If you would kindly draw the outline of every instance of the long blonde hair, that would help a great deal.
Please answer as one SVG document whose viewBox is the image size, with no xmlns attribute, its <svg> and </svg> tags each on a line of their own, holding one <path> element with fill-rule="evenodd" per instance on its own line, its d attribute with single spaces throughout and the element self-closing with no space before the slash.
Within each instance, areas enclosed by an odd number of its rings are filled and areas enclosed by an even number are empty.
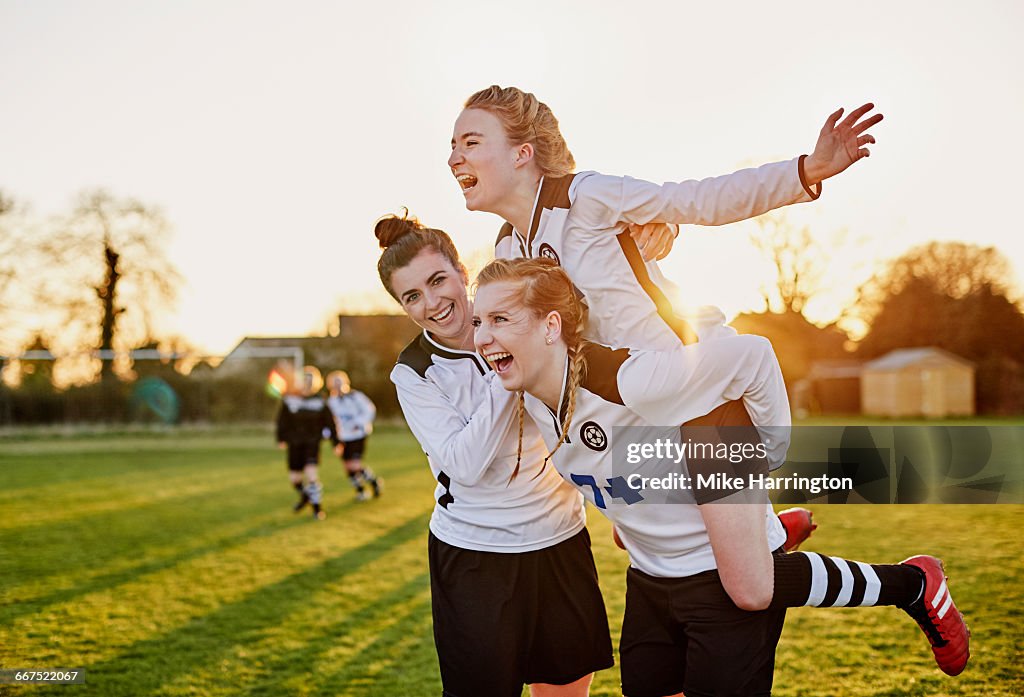
<svg viewBox="0 0 1024 697">
<path fill-rule="evenodd" d="M 501 87 L 496 84 L 472 94 L 465 102 L 465 108 L 483 109 L 495 115 L 502 122 L 507 139 L 514 144 L 530 143 L 534 149 L 536 161 L 543 175 L 551 177 L 560 177 L 569 174 L 575 167 L 575 161 L 560 131 L 558 122 L 549 107 L 532 94 L 515 87 Z"/>
<path fill-rule="evenodd" d="M 580 301 L 575 287 L 563 269 L 553 260 L 542 258 L 496 259 L 481 270 L 476 281 L 478 287 L 495 282 L 509 282 L 518 284 L 517 300 L 537 319 L 544 318 L 554 310 L 561 316 L 561 336 L 567 347 L 570 364 L 570 370 L 567 388 L 568 403 L 562 423 L 559 441 L 544 461 L 541 471 L 567 438 L 576 405 L 576 394 L 584 376 L 585 366 L 582 349 L 583 339 L 582 333 L 587 325 L 587 307 Z M 516 465 L 509 481 L 516 477 L 520 469 L 525 413 L 523 391 L 517 393 L 517 411 L 519 431 L 519 442 Z"/>
</svg>

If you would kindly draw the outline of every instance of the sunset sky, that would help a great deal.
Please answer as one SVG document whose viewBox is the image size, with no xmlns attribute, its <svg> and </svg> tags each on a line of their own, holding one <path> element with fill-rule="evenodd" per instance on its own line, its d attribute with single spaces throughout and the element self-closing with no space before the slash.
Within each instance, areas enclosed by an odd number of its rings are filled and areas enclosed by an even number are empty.
<svg viewBox="0 0 1024 697">
<path fill-rule="evenodd" d="M 102 186 L 161 208 L 175 229 L 169 255 L 186 280 L 175 313 L 161 323 L 211 353 L 225 353 L 244 335 L 288 335 L 322 331 L 332 312 L 385 306 L 377 277 L 373 221 L 405 205 L 429 225 L 449 230 L 465 255 L 490 245 L 500 223 L 495 216 L 467 211 L 446 164 L 452 125 L 466 96 L 492 83 L 527 88 L 553 108 L 580 168 L 661 181 L 704 177 L 809 152 L 828 113 L 872 100 L 885 115 L 871 157 L 827 184 L 821 200 L 789 209 L 788 219 L 825 239 L 847 232 L 829 273 L 832 287 L 807 309 L 813 319 L 829 320 L 874 263 L 929 239 L 958 239 L 998 247 L 1024 276 L 1024 229 L 1019 211 L 1024 115 L 1024 4 L 1017 2 L 746 3 L 630 2 L 527 0 L 513 3 L 467 2 L 73 2 L 0 0 L 0 62 L 4 73 L 0 123 L 0 188 L 44 216 L 69 210 L 77 191 Z M 748 241 L 755 222 L 718 228 L 685 228 L 665 268 L 689 302 L 719 304 L 729 313 L 760 308 L 760 288 L 772 275 Z"/>
</svg>

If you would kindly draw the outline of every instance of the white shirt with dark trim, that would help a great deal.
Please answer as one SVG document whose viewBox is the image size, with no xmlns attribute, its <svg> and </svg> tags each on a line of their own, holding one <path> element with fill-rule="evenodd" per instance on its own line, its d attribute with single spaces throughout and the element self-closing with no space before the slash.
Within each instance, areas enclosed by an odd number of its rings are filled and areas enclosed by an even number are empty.
<svg viewBox="0 0 1024 697">
<path fill-rule="evenodd" d="M 327 400 L 327 404 L 334 418 L 339 439 L 343 442 L 350 442 L 364 438 L 372 432 L 372 425 L 376 416 L 376 408 L 372 401 L 363 392 L 356 390 L 351 390 L 344 394 L 332 395 Z"/>
<path fill-rule="evenodd" d="M 665 278 L 656 262 L 644 262 L 634 240 L 629 235 L 627 224 L 657 222 L 678 224 L 721 225 L 747 219 L 788 204 L 809 201 L 820 196 L 820 184 L 814 191 L 803 182 L 803 157 L 778 162 L 717 177 L 661 185 L 629 177 L 610 176 L 591 171 L 541 180 L 528 233 L 504 225 L 496 243 L 496 257 L 505 258 L 545 256 L 556 260 L 565 269 L 590 306 L 589 339 L 614 347 L 631 346 L 657 350 L 669 349 L 680 341 L 691 344 L 700 332 L 700 325 L 710 326 L 725 321 L 718 308 L 709 308 L 708 315 L 682 319 L 670 303 L 677 287 Z"/>
<path fill-rule="evenodd" d="M 534 423 L 527 417 L 524 427 L 522 464 L 519 476 L 509 484 L 516 462 L 518 434 L 514 394 L 505 390 L 483 358 L 474 352 L 444 348 L 424 332 L 403 350 L 391 374 L 406 421 L 428 457 L 430 468 L 438 483 L 430 529 L 437 538 L 453 546 L 480 551 L 505 552 L 525 552 L 549 547 L 573 536 L 586 525 L 582 495 L 562 480 L 551 465 L 539 477 L 534 477 L 547 452 Z"/>
<path fill-rule="evenodd" d="M 700 510 L 696 504 L 679 502 L 679 496 L 663 490 L 639 490 L 629 487 L 628 476 L 631 472 L 664 471 L 652 461 L 629 465 L 613 462 L 613 428 L 632 427 L 629 439 L 647 443 L 666 438 L 673 443 L 681 443 L 680 427 L 654 424 L 678 424 L 688 419 L 685 401 L 664 399 L 672 389 L 655 378 L 665 367 L 657 361 L 665 355 L 658 352 L 632 352 L 625 348 L 617 350 L 591 344 L 585 349 L 586 373 L 577 395 L 569 437 L 550 459 L 560 474 L 580 490 L 586 499 L 614 523 L 630 556 L 632 566 L 652 576 L 673 578 L 688 576 L 717 567 Z M 536 422 L 547 447 L 553 450 L 561 434 L 561 415 L 554 414 L 544 403 L 528 394 L 525 398 L 526 409 Z M 785 531 L 769 504 L 764 506 L 769 549 L 777 549 L 785 540 Z M 567 364 L 561 398 L 563 414 L 568 401 L 565 393 L 568 370 Z M 648 379 L 636 379 L 648 371 Z"/>
</svg>

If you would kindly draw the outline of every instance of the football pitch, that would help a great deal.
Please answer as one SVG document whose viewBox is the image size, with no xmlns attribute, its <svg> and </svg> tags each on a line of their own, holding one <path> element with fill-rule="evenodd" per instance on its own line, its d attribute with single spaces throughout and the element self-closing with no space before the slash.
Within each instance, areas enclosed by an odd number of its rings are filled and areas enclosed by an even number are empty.
<svg viewBox="0 0 1024 697">
<path fill-rule="evenodd" d="M 85 669 L 84 685 L 0 686 L 0 695 L 337 695 L 397 697 L 441 694 L 432 640 L 426 546 L 427 525 L 433 504 L 433 483 L 422 452 L 406 429 L 386 426 L 370 439 L 367 461 L 386 482 L 382 498 L 356 503 L 339 462 L 324 445 L 321 472 L 328 518 L 322 522 L 291 511 L 296 495 L 287 482 L 283 453 L 275 449 L 270 430 L 0 439 L 0 669 Z M 894 562 L 920 552 L 944 558 L 954 596 L 973 631 L 972 658 L 963 676 L 948 678 L 936 668 L 924 635 L 905 614 L 894 608 L 790 610 L 779 649 L 774 694 L 786 697 L 821 695 L 1024 695 L 1024 542 L 1024 506 L 996 505 L 926 506 L 832 506 L 812 506 L 820 528 L 803 548 L 869 562 Z M 587 515 L 615 642 L 622 621 L 626 555 L 613 546 L 607 521 L 591 509 Z M 591 695 L 619 695 L 617 668 L 597 674 Z"/>
</svg>

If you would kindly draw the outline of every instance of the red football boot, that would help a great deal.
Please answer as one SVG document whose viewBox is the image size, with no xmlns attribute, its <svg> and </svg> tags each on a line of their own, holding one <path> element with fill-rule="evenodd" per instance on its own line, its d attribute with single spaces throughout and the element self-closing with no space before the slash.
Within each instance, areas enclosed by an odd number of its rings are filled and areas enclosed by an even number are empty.
<svg viewBox="0 0 1024 697">
<path fill-rule="evenodd" d="M 796 550 L 802 542 L 809 538 L 813 531 L 818 527 L 813 521 L 811 510 L 797 507 L 784 510 L 777 514 L 782 523 L 787 535 L 783 548 L 787 553 Z"/>
<path fill-rule="evenodd" d="M 959 675 L 964 669 L 970 656 L 969 647 L 970 632 L 960 612 L 953 601 L 944 573 L 942 561 L 932 556 L 920 555 L 906 559 L 901 563 L 919 568 L 924 573 L 925 585 L 921 597 L 905 609 L 918 624 L 928 637 L 936 662 L 942 671 L 951 676 Z"/>
</svg>

